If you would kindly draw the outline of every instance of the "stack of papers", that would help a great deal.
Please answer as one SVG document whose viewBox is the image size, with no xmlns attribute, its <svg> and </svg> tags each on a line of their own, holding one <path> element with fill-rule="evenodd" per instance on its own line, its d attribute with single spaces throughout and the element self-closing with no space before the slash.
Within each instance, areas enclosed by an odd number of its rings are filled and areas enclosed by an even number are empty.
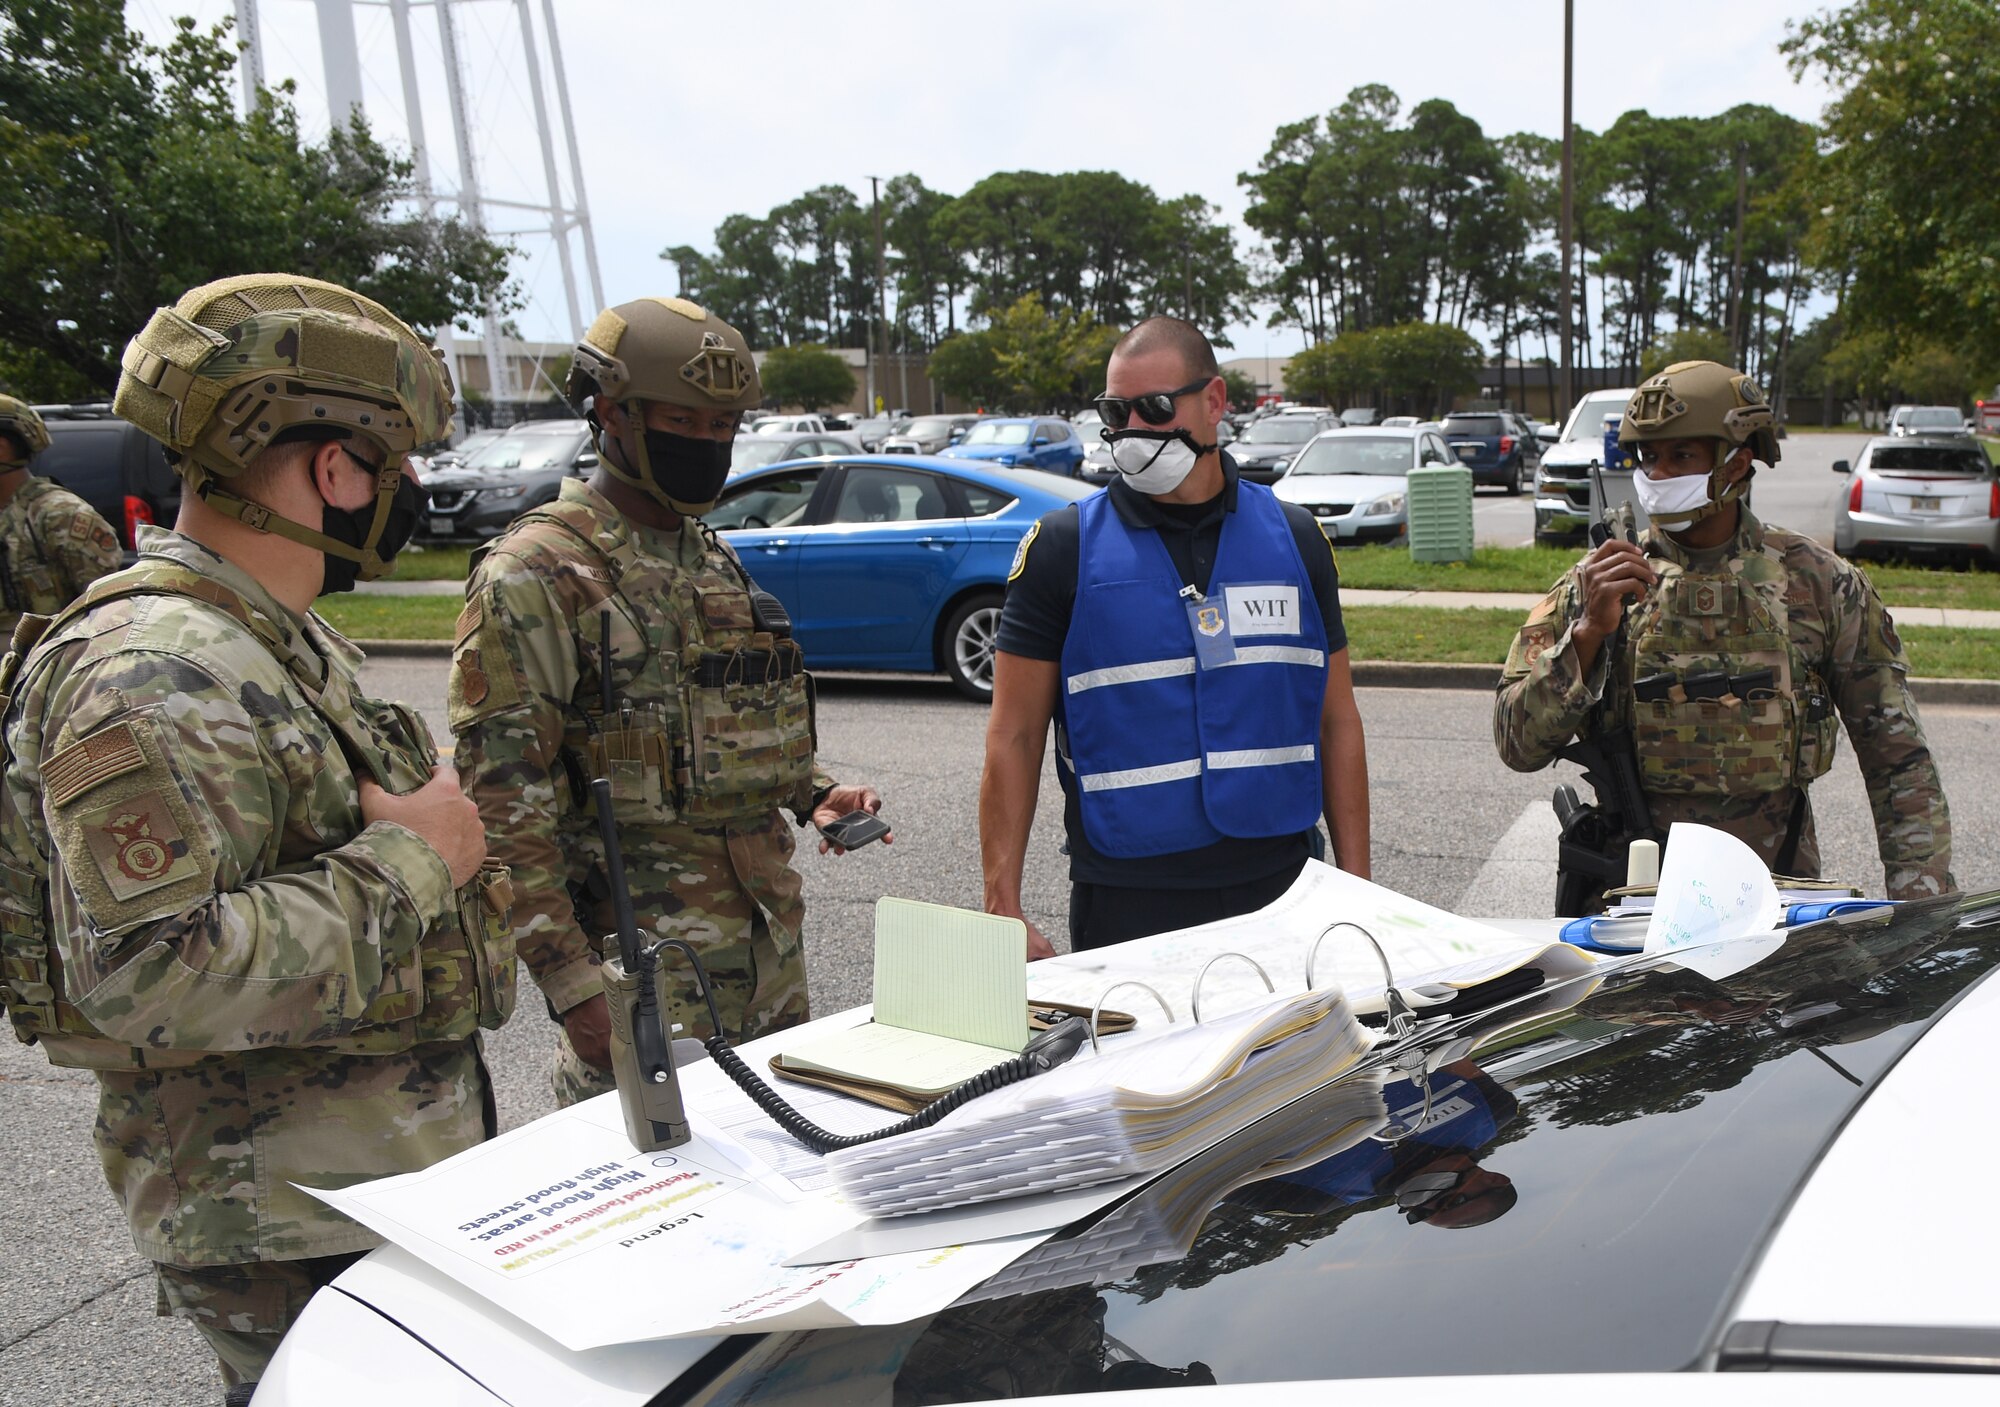
<svg viewBox="0 0 2000 1407">
<path fill-rule="evenodd" d="M 1096 1054 L 1087 1048 L 1063 1067 L 981 1096 L 929 1128 L 828 1154 L 826 1166 L 847 1202 L 876 1217 L 888 1217 L 1063 1188 L 1076 1188 L 1161 1171 L 1216 1143 L 1320 1085 L 1355 1063 L 1375 1041 L 1336 988 L 1271 1001 L 1196 1025 L 1183 1024 L 1151 1036 L 1129 1035 Z"/>
<path fill-rule="evenodd" d="M 1237 1187 L 1313 1165 L 1353 1147 L 1382 1128 L 1388 1120 L 1380 1072 L 1357 1072 L 1354 1076 L 1316 1092 L 1151 1181 L 1072 1233 L 1040 1244 L 960 1299 L 961 1304 L 1084 1284 L 1104 1285 L 1126 1279 L 1143 1267 L 1185 1256 L 1214 1207 Z"/>
</svg>

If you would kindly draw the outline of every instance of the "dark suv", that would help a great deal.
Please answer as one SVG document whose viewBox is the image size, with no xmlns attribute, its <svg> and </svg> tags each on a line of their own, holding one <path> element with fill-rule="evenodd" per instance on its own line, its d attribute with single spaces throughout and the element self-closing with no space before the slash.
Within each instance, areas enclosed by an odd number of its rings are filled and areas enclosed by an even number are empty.
<svg viewBox="0 0 2000 1407">
<path fill-rule="evenodd" d="M 113 414 L 108 405 L 36 406 L 49 431 L 51 446 L 34 460 L 33 471 L 62 485 L 87 501 L 112 527 L 129 556 L 135 549 L 136 527 L 146 524 L 172 525 L 178 512 L 181 484 L 158 441 Z"/>
<path fill-rule="evenodd" d="M 424 480 L 431 502 L 417 534 L 420 541 L 484 541 L 500 535 L 519 514 L 554 501 L 565 477 L 585 477 L 598 463 L 587 422 L 580 419 L 521 422 L 467 457 L 463 463 L 427 474 Z"/>
<path fill-rule="evenodd" d="M 1524 482 L 1532 483 L 1541 461 L 1540 443 L 1533 429 L 1506 410 L 1458 412 L 1448 415 L 1442 423 L 1442 434 L 1460 462 L 1472 470 L 1475 484 L 1498 485 L 1511 495 L 1520 493 Z"/>
</svg>

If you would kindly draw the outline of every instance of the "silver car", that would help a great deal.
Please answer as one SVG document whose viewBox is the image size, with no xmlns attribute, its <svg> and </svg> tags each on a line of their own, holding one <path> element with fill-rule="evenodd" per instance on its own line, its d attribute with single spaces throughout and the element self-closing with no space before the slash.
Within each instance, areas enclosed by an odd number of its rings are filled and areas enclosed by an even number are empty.
<svg viewBox="0 0 2000 1407">
<path fill-rule="evenodd" d="M 1975 556 L 2000 566 L 2000 479 L 1983 445 L 1968 435 L 1910 435 L 1871 438 L 1856 462 L 1835 461 L 1834 472 L 1851 474 L 1851 484 L 1835 508 L 1835 550 L 1845 556 L 1897 553 Z"/>
<path fill-rule="evenodd" d="M 732 445 L 731 475 L 786 460 L 862 452 L 862 440 L 854 432 L 817 431 L 813 432 L 783 432 L 739 433 Z"/>
<path fill-rule="evenodd" d="M 1457 462 L 1438 432 L 1401 427 L 1344 427 L 1321 432 L 1297 456 L 1287 473 L 1272 486 L 1280 499 L 1307 507 L 1328 535 L 1345 542 L 1394 541 L 1408 532 L 1406 476 L 1413 467 Z"/>
<path fill-rule="evenodd" d="M 983 417 L 974 414 L 920 416 L 911 422 L 901 433 L 890 436 L 881 443 L 881 452 L 932 455 L 959 441 L 968 428 Z"/>
</svg>

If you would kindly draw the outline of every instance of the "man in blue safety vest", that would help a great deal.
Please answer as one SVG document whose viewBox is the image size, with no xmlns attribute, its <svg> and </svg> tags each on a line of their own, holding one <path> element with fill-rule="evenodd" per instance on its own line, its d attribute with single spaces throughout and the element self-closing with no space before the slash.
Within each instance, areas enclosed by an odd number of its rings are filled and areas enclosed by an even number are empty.
<svg viewBox="0 0 2000 1407">
<path fill-rule="evenodd" d="M 1193 324 L 1161 316 L 1139 323 L 1113 349 L 1098 407 L 1119 476 L 1104 493 L 1046 515 L 1020 544 L 1000 627 L 979 812 L 986 909 L 1022 918 L 1020 887 L 1047 738 L 1053 721 L 1071 868 L 1071 946 L 1094 947 L 1250 912 L 1282 895 L 1312 852 L 1313 831 L 1324 814 L 1337 865 L 1364 878 L 1370 871 L 1365 739 L 1352 688 L 1331 547 L 1311 515 L 1240 476 L 1215 439 L 1228 399 L 1209 341 Z M 1049 941 L 1029 923 L 1029 957 L 1050 956 Z"/>
</svg>

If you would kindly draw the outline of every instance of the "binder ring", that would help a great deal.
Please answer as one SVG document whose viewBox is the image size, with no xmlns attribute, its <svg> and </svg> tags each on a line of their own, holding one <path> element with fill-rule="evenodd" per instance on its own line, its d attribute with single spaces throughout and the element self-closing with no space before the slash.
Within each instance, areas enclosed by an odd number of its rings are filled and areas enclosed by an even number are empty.
<svg viewBox="0 0 2000 1407">
<path fill-rule="evenodd" d="M 1426 1052 L 1419 1048 L 1400 1054 L 1391 1061 L 1392 1068 L 1421 1084 L 1423 1095 L 1421 1111 L 1415 1121 L 1390 1124 L 1371 1136 L 1373 1140 L 1388 1146 L 1394 1146 L 1420 1130 L 1429 1122 L 1433 1101 L 1433 1090 Z"/>
<path fill-rule="evenodd" d="M 1394 984 L 1393 973 L 1385 952 L 1370 932 L 1360 924 L 1350 921 L 1338 921 L 1324 928 L 1308 952 L 1305 978 L 1308 991 L 1314 989 L 1314 964 L 1319 947 L 1326 937 L 1339 928 L 1351 928 L 1360 933 L 1377 955 L 1385 977 L 1385 999 L 1387 1020 L 1384 1033 L 1393 1040 L 1411 1035 L 1416 1023 L 1416 1014 Z"/>
<path fill-rule="evenodd" d="M 1140 988 L 1151 994 L 1160 1005 L 1170 1025 L 1175 1021 L 1170 1007 L 1156 990 L 1145 982 L 1134 980 L 1122 980 L 1103 990 L 1092 1010 L 1089 1034 L 1094 1055 L 1099 1049 L 1097 1031 L 1105 1001 L 1115 992 L 1127 986 Z"/>
<path fill-rule="evenodd" d="M 1250 964 L 1265 984 L 1268 993 L 1276 991 L 1272 981 L 1262 966 L 1253 959 L 1240 952 L 1224 952 L 1212 957 L 1203 967 L 1197 977 L 1191 997 L 1191 1010 L 1193 1022 L 1200 1025 L 1199 1003 L 1202 986 L 1208 971 L 1218 962 L 1232 957 Z"/>
</svg>

